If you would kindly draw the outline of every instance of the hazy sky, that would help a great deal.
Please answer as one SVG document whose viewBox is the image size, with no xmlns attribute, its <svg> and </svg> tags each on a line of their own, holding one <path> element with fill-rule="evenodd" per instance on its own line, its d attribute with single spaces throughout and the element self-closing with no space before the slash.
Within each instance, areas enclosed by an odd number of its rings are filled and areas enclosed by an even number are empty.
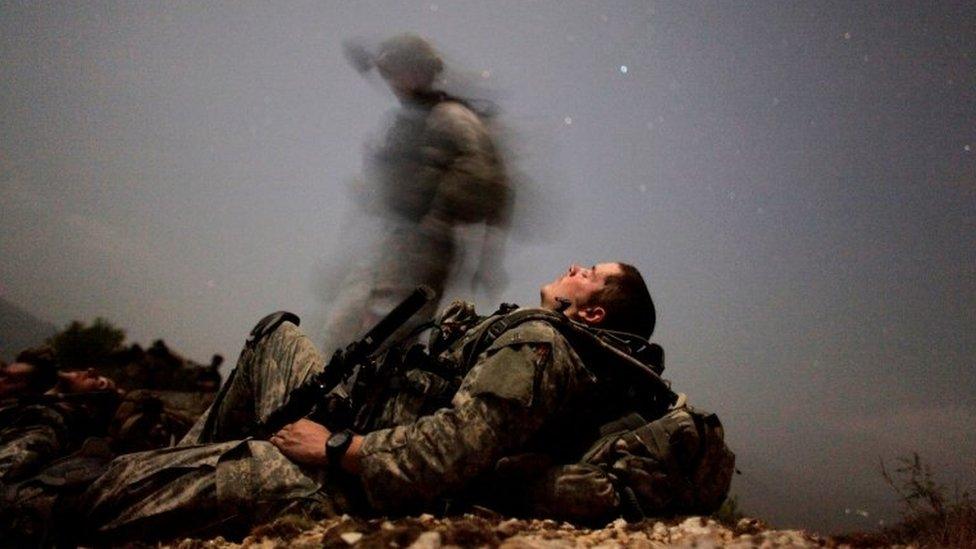
<svg viewBox="0 0 976 549">
<path fill-rule="evenodd" d="M 380 131 L 394 98 L 361 78 L 342 58 L 341 40 L 356 35 L 378 38 L 409 30 L 430 37 L 462 75 L 494 93 L 520 165 L 542 196 L 521 219 L 550 219 L 545 237 L 511 239 L 505 265 L 511 279 L 506 300 L 533 304 L 539 287 L 574 261 L 626 260 L 643 269 L 659 308 L 657 340 L 667 349 L 667 376 L 698 405 L 720 413 L 742 472 L 733 486 L 745 510 L 779 524 L 826 530 L 873 526 L 898 510 L 878 471 L 878 459 L 918 450 L 949 483 L 976 486 L 976 226 L 976 3 L 594 2 L 493 2 L 0 3 L 0 296 L 55 324 L 104 315 L 143 344 L 159 338 L 199 362 L 220 351 L 232 364 L 247 331 L 266 312 L 288 308 L 314 324 L 321 312 L 315 280 L 337 254 L 338 229 L 349 206 L 343 189 L 361 168 L 363 143 Z"/>
</svg>

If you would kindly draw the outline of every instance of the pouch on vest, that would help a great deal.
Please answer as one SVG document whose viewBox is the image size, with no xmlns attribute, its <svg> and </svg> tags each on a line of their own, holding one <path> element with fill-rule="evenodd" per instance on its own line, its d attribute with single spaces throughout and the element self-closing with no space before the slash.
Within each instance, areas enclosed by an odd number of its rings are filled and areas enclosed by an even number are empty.
<svg viewBox="0 0 976 549">
<path fill-rule="evenodd" d="M 698 411 L 686 405 L 679 405 L 660 418 L 636 427 L 631 423 L 626 429 L 608 433 L 593 445 L 581 461 L 598 466 L 612 476 L 623 503 L 636 518 L 674 513 L 708 514 L 717 510 L 727 495 L 734 469 L 734 455 L 724 442 L 724 430 L 716 414 Z"/>
</svg>

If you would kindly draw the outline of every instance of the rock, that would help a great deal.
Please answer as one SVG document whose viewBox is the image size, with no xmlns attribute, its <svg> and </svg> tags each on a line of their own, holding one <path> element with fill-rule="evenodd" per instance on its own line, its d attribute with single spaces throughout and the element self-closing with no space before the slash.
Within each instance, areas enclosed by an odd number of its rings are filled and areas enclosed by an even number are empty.
<svg viewBox="0 0 976 549">
<path fill-rule="evenodd" d="M 678 525 L 678 529 L 681 534 L 685 536 L 702 536 L 710 533 L 712 529 L 708 527 L 707 523 L 703 519 L 702 517 L 691 517 Z"/>
<path fill-rule="evenodd" d="M 347 532 L 340 535 L 341 539 L 350 545 L 354 544 L 361 540 L 363 536 L 363 534 L 359 532 Z"/>
<path fill-rule="evenodd" d="M 441 535 L 437 532 L 423 532 L 407 549 L 439 549 L 441 546 Z"/>
<path fill-rule="evenodd" d="M 570 549 L 576 547 L 576 545 L 564 540 L 543 539 L 520 535 L 505 540 L 499 547 L 499 549 Z"/>
<path fill-rule="evenodd" d="M 500 536 L 507 537 L 513 536 L 519 532 L 523 528 L 520 520 L 512 518 L 501 522 L 496 526 L 495 530 Z"/>
<path fill-rule="evenodd" d="M 762 524 L 758 519 L 746 517 L 739 520 L 735 527 L 735 535 L 754 534 L 758 532 L 762 529 Z"/>
</svg>

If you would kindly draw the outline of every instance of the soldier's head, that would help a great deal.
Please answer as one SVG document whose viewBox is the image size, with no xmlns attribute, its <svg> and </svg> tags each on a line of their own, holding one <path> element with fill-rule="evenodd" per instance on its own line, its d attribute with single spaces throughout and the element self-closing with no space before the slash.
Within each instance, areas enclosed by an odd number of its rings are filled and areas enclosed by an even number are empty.
<svg viewBox="0 0 976 549">
<path fill-rule="evenodd" d="M 12 363 L 0 365 L 0 398 L 31 394 L 41 394 L 53 387 L 57 380 L 57 363 L 53 350 L 47 347 L 28 349 L 20 352 Z"/>
<path fill-rule="evenodd" d="M 444 67 L 443 61 L 428 41 L 414 34 L 403 34 L 386 40 L 380 46 L 374 62 L 379 72 L 397 96 L 404 99 L 431 88 L 433 83 Z"/>
<path fill-rule="evenodd" d="M 597 264 L 586 268 L 573 264 L 562 276 L 541 288 L 541 303 L 543 307 L 562 311 L 571 319 L 602 328 L 629 332 L 648 338 L 653 332 L 656 321 L 656 311 L 645 282 L 639 271 L 629 264 L 615 262 Z"/>
<path fill-rule="evenodd" d="M 62 393 L 82 393 L 107 390 L 116 390 L 116 383 L 111 379 L 107 377 L 98 375 L 92 367 L 85 370 L 78 370 L 58 372 L 57 390 Z"/>
</svg>

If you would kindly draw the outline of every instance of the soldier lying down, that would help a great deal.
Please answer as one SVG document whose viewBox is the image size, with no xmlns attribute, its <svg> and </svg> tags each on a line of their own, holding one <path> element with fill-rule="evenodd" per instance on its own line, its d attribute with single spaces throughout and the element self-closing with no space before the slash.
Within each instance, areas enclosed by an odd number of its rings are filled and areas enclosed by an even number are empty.
<svg viewBox="0 0 976 549">
<path fill-rule="evenodd" d="M 285 426 L 266 441 L 249 438 L 253 427 L 282 405 L 290 391 L 324 368 L 324 357 L 294 323 L 285 322 L 243 350 L 236 368 L 210 409 L 176 447 L 120 456 L 72 509 L 94 541 L 241 533 L 284 512 L 384 514 L 461 511 L 477 504 L 507 513 L 549 516 L 580 521 L 600 521 L 636 509 L 642 514 L 681 511 L 720 503 L 729 485 L 707 501 L 677 491 L 691 484 L 697 467 L 685 462 L 680 471 L 667 462 L 677 451 L 651 456 L 627 440 L 630 430 L 662 417 L 675 418 L 651 435 L 683 432 L 706 433 L 705 415 L 684 413 L 683 402 L 663 402 L 627 376 L 613 375 L 615 355 L 567 334 L 593 327 L 629 333 L 646 344 L 655 324 L 655 309 L 643 278 L 634 267 L 620 263 L 603 263 L 588 267 L 574 266 L 541 289 L 541 307 L 528 315 L 505 307 L 490 317 L 478 317 L 470 305 L 457 301 L 442 314 L 426 352 L 406 351 L 394 385 L 367 432 L 333 431 L 306 418 Z M 691 460 L 702 461 L 704 437 L 698 436 Z M 731 453 L 715 454 L 722 461 L 719 478 L 731 467 Z M 625 462 L 643 466 L 642 474 L 632 475 L 618 465 Z M 497 321 L 521 314 L 520 321 L 500 325 Z M 715 419 L 712 430 L 721 442 L 721 428 Z M 633 479 L 650 479 L 654 483 L 634 484 Z"/>
</svg>

